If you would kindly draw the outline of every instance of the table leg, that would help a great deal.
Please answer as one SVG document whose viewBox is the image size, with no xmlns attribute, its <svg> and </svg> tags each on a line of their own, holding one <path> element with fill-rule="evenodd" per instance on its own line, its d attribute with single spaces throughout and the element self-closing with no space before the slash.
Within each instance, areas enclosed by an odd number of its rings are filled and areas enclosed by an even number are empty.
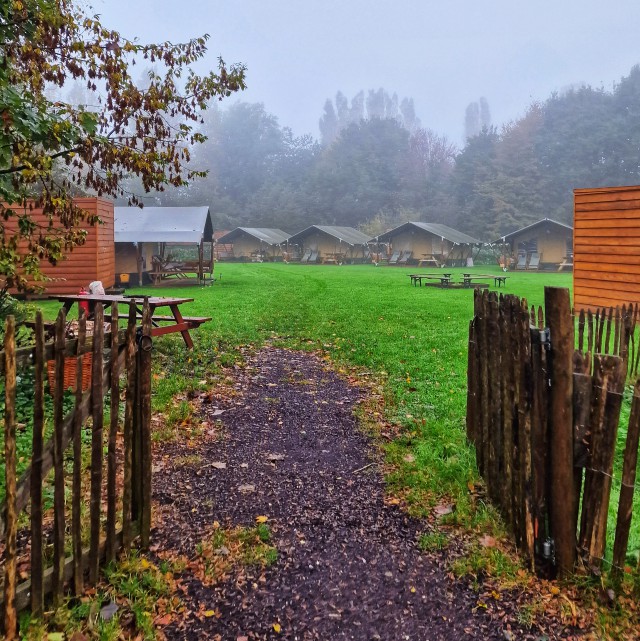
<svg viewBox="0 0 640 641">
<path fill-rule="evenodd" d="M 179 309 L 178 305 L 171 305 L 170 307 L 173 313 L 174 318 L 175 318 L 177 324 L 184 323 L 184 320 Z M 193 342 L 191 338 L 188 330 L 182 330 L 181 333 L 184 340 L 188 348 L 191 349 L 193 348 Z"/>
</svg>

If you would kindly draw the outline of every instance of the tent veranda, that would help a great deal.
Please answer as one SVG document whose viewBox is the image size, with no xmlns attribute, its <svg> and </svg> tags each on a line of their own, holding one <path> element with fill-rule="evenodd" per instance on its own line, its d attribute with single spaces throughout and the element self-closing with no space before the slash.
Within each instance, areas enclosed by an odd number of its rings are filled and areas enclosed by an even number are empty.
<svg viewBox="0 0 640 641">
<path fill-rule="evenodd" d="M 115 207 L 114 236 L 116 252 L 116 274 L 137 274 L 139 284 L 142 284 L 143 273 L 148 273 L 155 283 L 167 276 L 195 274 L 199 282 L 203 282 L 207 276 L 211 277 L 214 268 L 213 253 L 213 227 L 209 207 L 146 207 L 142 209 L 131 207 Z"/>
</svg>

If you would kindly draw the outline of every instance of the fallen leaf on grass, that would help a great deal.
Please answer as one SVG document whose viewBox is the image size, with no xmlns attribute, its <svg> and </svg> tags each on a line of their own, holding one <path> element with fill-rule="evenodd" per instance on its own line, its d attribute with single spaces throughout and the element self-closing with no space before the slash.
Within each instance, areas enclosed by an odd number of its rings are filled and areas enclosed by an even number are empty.
<svg viewBox="0 0 640 641">
<path fill-rule="evenodd" d="M 103 621 L 109 621 L 117 612 L 119 608 L 117 604 L 112 602 L 105 606 L 100 610 L 100 615 Z"/>
<path fill-rule="evenodd" d="M 495 548 L 498 544 L 496 539 L 495 538 L 488 535 L 483 535 L 479 540 L 479 544 L 484 547 Z"/>
<path fill-rule="evenodd" d="M 442 504 L 434 507 L 434 514 L 439 517 L 447 515 L 453 513 L 454 509 L 454 505 L 446 505 Z"/>
<path fill-rule="evenodd" d="M 408 463 L 412 463 L 415 462 L 415 458 L 412 454 L 408 454 L 403 457 L 403 461 Z"/>
</svg>

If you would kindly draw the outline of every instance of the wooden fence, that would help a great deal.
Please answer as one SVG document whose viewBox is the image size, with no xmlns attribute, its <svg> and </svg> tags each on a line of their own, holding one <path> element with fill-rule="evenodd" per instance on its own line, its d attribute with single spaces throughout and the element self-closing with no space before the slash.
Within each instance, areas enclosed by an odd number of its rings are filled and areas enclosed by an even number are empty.
<svg viewBox="0 0 640 641">
<path fill-rule="evenodd" d="M 150 430 L 151 366 L 151 314 L 145 300 L 141 327 L 136 327 L 137 317 L 135 302 L 130 304 L 127 329 L 118 329 L 118 308 L 113 304 L 110 318 L 106 323 L 101 303 L 94 310 L 93 336 L 88 336 L 84 311 L 78 322 L 77 338 L 70 340 L 65 339 L 67 324 L 63 310 L 56 320 L 54 342 L 45 342 L 45 330 L 42 315 L 38 314 L 35 325 L 35 348 L 16 349 L 14 320 L 8 318 L 0 368 L 5 390 L 4 441 L 5 467 L 5 501 L 0 531 L 4 545 L 2 601 L 3 625 L 6 639 L 15 639 L 17 632 L 17 612 L 28 607 L 36 616 L 43 612 L 45 597 L 51 596 L 55 605 L 61 602 L 67 582 L 75 595 L 83 593 L 85 578 L 93 585 L 98 580 L 100 563 L 114 560 L 119 549 L 128 547 L 139 533 L 143 547 L 148 545 L 151 513 L 151 445 Z M 35 379 L 31 460 L 25 472 L 17 479 L 16 426 L 16 391 L 19 372 L 33 366 Z M 84 473 L 82 431 L 86 422 L 90 422 L 90 471 Z M 45 393 L 48 362 L 50 371 L 50 392 L 53 396 L 53 417 L 45 417 Z M 53 520 L 43 505 L 43 488 L 53 485 Z M 18 516 L 29 506 L 30 527 L 19 531 Z M 66 391 L 70 370 L 75 372 L 75 390 L 70 400 Z M 70 527 L 66 526 L 65 492 L 70 484 Z M 27 563 L 29 578 L 19 583 L 18 562 L 23 569 Z M 109 392 L 108 430 L 104 430 L 105 395 Z M 64 417 L 65 393 L 74 408 Z M 86 384 L 86 360 L 91 360 L 90 385 Z M 121 383 L 124 388 L 124 413 L 120 421 Z M 45 426 L 52 424 L 52 437 L 45 444 Z M 53 554 L 49 554 L 44 543 L 53 541 Z M 65 473 L 65 459 L 71 461 L 72 471 Z M 53 556 L 48 568 L 44 559 Z M 89 515 L 83 521 L 83 510 Z"/>
<path fill-rule="evenodd" d="M 618 425 L 626 382 L 637 376 L 640 346 L 636 345 L 635 324 L 639 319 L 637 306 L 573 314 L 567 289 L 545 288 L 545 309 L 527 306 L 527 301 L 486 291 L 476 292 L 474 317 L 470 324 L 468 369 L 467 436 L 475 444 L 478 469 L 485 480 L 490 499 L 498 506 L 511 529 L 517 544 L 526 554 L 531 566 L 554 563 L 561 575 L 575 571 L 577 561 L 599 569 L 604 559 Z M 612 563 L 617 573 L 624 567 L 631 524 L 640 428 L 640 379 L 634 385 L 620 484 L 620 491 Z"/>
</svg>

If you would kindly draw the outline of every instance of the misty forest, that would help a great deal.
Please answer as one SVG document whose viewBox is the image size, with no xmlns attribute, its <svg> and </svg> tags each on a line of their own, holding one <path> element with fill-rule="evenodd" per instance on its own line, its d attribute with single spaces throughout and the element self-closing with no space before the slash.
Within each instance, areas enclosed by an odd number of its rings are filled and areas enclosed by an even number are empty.
<svg viewBox="0 0 640 641">
<path fill-rule="evenodd" d="M 573 87 L 529 106 L 522 118 L 499 126 L 491 123 L 490 106 L 483 97 L 468 106 L 461 118 L 465 132 L 465 145 L 461 148 L 419 121 L 411 98 L 399 98 L 382 89 L 362 91 L 350 99 L 340 92 L 319 109 L 320 141 L 309 135 L 297 137 L 260 103 L 237 102 L 210 106 L 201 127 L 208 140 L 193 151 L 192 166 L 209 171 L 208 176 L 180 189 L 168 189 L 144 200 L 148 205 L 210 205 L 218 230 L 239 226 L 276 227 L 292 233 L 312 224 L 352 225 L 372 235 L 408 220 L 444 223 L 486 241 L 545 217 L 571 224 L 573 188 L 637 184 L 640 179 L 640 67 L 635 67 L 611 91 L 585 86 Z M 141 191 L 132 183 L 132 192 Z"/>
</svg>

